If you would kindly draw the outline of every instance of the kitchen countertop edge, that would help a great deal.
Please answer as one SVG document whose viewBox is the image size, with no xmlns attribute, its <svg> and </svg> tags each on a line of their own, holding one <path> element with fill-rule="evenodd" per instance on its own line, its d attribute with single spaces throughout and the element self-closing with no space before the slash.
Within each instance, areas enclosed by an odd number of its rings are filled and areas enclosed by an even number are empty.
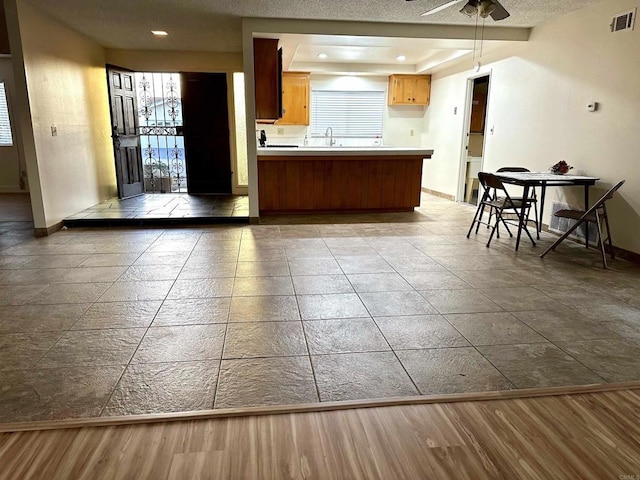
<svg viewBox="0 0 640 480">
<path fill-rule="evenodd" d="M 333 156 L 337 156 L 341 157 L 348 156 L 360 156 L 364 155 L 371 156 L 417 156 L 422 155 L 426 158 L 430 158 L 434 151 L 430 149 L 403 147 L 373 147 L 369 148 L 365 147 L 323 147 L 317 148 L 311 147 L 289 148 L 263 148 L 259 147 L 257 150 L 257 156 L 276 156 L 280 157 L 285 156 L 297 157 L 306 156 L 320 156 L 324 157 Z"/>
</svg>

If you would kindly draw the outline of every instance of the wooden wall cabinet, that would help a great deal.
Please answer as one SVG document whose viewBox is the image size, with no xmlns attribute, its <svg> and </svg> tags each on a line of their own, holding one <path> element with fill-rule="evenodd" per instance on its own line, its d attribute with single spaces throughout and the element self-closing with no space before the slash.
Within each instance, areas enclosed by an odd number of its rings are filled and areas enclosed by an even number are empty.
<svg viewBox="0 0 640 480">
<path fill-rule="evenodd" d="M 406 75 L 396 74 L 389 76 L 388 99 L 388 105 L 429 105 L 430 99 L 431 75 Z"/>
<path fill-rule="evenodd" d="M 310 72 L 284 72 L 282 78 L 282 92 L 283 114 L 281 119 L 276 122 L 280 125 L 309 125 L 310 82 Z"/>
<path fill-rule="evenodd" d="M 256 120 L 266 121 L 272 123 L 282 117 L 282 50 L 278 48 L 278 39 L 270 39 L 254 38 L 253 42 L 254 52 L 255 101 L 256 111 Z"/>
</svg>

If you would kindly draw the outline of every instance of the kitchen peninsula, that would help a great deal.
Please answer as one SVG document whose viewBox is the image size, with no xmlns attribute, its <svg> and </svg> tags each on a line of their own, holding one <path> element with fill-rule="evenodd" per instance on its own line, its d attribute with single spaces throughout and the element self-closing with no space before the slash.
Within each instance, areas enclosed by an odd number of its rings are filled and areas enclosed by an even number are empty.
<svg viewBox="0 0 640 480">
<path fill-rule="evenodd" d="M 411 211 L 420 204 L 421 179 L 423 159 L 431 158 L 433 150 L 414 148 L 384 147 L 302 147 L 298 148 L 257 148 L 260 214 L 288 213 L 393 212 Z"/>
</svg>

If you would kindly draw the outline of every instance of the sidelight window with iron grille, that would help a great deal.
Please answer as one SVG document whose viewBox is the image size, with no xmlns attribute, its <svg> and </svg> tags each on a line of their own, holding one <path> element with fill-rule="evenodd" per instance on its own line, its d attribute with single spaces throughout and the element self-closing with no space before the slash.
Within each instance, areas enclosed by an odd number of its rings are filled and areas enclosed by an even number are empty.
<svg viewBox="0 0 640 480">
<path fill-rule="evenodd" d="M 150 193 L 160 193 L 187 192 L 187 181 L 185 159 L 184 138 L 181 134 L 181 128 L 183 124 L 180 79 L 180 75 L 176 73 L 165 73 L 135 72 L 138 100 L 138 112 L 140 143 L 142 149 L 145 183 L 145 192 Z"/>
</svg>

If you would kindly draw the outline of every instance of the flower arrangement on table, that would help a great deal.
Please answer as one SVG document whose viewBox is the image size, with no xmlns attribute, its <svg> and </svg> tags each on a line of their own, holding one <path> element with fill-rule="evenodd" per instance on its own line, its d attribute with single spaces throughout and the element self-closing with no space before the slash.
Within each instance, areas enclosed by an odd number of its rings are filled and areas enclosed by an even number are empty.
<svg viewBox="0 0 640 480">
<path fill-rule="evenodd" d="M 554 174 L 562 175 L 568 173 L 572 168 L 573 170 L 573 166 L 569 165 L 565 160 L 562 160 L 550 167 L 550 172 Z"/>
</svg>

